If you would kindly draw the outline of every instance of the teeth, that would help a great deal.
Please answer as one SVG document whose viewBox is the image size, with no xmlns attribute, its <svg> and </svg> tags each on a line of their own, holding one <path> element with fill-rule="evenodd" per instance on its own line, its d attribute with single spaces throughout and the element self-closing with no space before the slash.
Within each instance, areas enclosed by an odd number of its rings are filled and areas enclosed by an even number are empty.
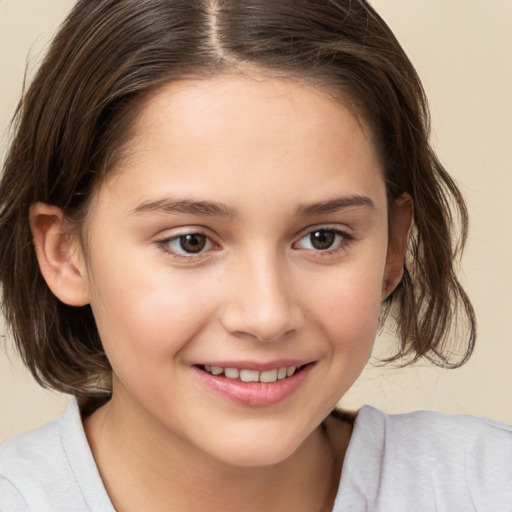
<svg viewBox="0 0 512 512">
<path fill-rule="evenodd" d="M 278 373 L 277 379 L 281 380 L 287 377 L 287 368 L 285 367 L 281 367 L 283 368 L 279 368 Z"/>
<path fill-rule="evenodd" d="M 269 383 L 274 382 L 277 380 L 278 370 L 274 369 L 274 370 L 265 371 L 261 372 L 259 378 L 260 382 Z"/>
<path fill-rule="evenodd" d="M 214 366 L 211 366 L 211 370 L 210 370 L 213 375 L 221 375 L 219 374 L 223 373 L 223 368 Z"/>
<path fill-rule="evenodd" d="M 227 379 L 239 379 L 244 382 L 251 382 L 272 383 L 292 376 L 299 367 L 293 366 L 263 371 L 261 372 L 254 370 L 231 368 L 224 368 L 215 366 L 205 365 L 204 369 L 206 372 L 216 376 L 223 374 Z"/>
<path fill-rule="evenodd" d="M 238 379 L 240 374 L 240 372 L 238 369 L 234 368 L 226 368 L 224 371 L 224 373 L 227 378 L 234 379 Z"/>
<path fill-rule="evenodd" d="M 244 382 L 258 382 L 259 380 L 260 372 L 251 370 L 241 370 L 240 373 L 240 379 Z"/>
</svg>

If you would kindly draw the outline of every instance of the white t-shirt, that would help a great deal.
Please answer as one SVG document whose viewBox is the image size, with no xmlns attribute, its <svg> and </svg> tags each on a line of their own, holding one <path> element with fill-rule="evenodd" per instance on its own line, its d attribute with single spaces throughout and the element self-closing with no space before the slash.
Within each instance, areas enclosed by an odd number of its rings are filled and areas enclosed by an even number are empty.
<svg viewBox="0 0 512 512">
<path fill-rule="evenodd" d="M 358 413 L 343 466 L 342 475 L 333 512 L 512 512 L 512 428 L 490 420 L 468 416 L 452 416 L 426 411 L 397 415 L 387 415 L 369 406 L 364 406 Z M 115 512 L 99 474 L 84 432 L 77 403 L 73 400 L 62 416 L 35 430 L 12 438 L 0 446 L 0 512 Z"/>
</svg>

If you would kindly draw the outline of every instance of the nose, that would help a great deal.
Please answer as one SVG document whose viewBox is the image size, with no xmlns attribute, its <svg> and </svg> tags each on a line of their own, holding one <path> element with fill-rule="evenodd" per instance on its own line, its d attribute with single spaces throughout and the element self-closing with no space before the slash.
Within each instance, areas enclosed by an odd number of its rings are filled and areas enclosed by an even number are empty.
<svg viewBox="0 0 512 512">
<path fill-rule="evenodd" d="M 278 258 L 260 253 L 249 258 L 241 258 L 235 269 L 231 268 L 228 279 L 228 294 L 221 313 L 221 321 L 225 329 L 232 334 L 239 337 L 252 338 L 259 341 L 275 341 L 301 328 L 304 322 L 303 312 L 298 302 L 298 298 L 294 292 L 293 282 L 283 263 Z"/>
</svg>

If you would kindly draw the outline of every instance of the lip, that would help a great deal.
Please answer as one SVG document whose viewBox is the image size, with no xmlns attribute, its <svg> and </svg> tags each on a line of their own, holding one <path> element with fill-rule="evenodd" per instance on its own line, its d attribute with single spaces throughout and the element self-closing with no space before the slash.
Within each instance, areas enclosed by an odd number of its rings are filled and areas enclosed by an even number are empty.
<svg viewBox="0 0 512 512">
<path fill-rule="evenodd" d="M 238 404 L 254 407 L 267 407 L 283 401 L 290 397 L 299 388 L 315 365 L 315 363 L 302 363 L 303 367 L 291 377 L 271 383 L 248 382 L 212 375 L 195 366 L 191 367 L 203 385 Z M 273 362 L 269 364 L 260 364 L 236 363 L 232 361 L 227 364 L 223 363 L 214 363 L 215 366 L 263 371 L 284 366 L 301 366 L 301 363 L 285 361 Z"/>
<path fill-rule="evenodd" d="M 259 371 L 264 371 L 294 366 L 298 367 L 307 365 L 313 361 L 309 360 L 286 359 L 282 359 L 278 360 L 274 360 L 269 362 L 259 362 L 237 361 L 205 361 L 194 364 L 194 366 L 215 366 L 223 368 L 234 368 Z"/>
</svg>

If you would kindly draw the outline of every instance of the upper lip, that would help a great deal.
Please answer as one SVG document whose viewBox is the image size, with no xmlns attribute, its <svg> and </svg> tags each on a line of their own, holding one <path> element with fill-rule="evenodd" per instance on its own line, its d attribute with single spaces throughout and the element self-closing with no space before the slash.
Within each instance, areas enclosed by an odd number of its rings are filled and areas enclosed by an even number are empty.
<svg viewBox="0 0 512 512">
<path fill-rule="evenodd" d="M 311 360 L 283 359 L 266 362 L 244 361 L 204 361 L 195 365 L 196 366 L 213 366 L 223 368 L 233 368 L 257 371 L 264 371 L 294 366 L 296 367 L 300 367 L 313 362 L 315 362 Z"/>
</svg>

